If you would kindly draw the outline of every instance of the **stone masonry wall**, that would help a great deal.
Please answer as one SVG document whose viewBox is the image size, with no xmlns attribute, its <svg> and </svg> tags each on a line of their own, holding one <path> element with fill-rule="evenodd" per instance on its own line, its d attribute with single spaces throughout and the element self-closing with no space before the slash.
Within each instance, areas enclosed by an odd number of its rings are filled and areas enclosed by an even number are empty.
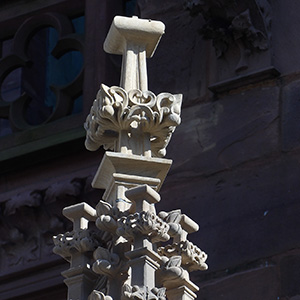
<svg viewBox="0 0 300 300">
<path fill-rule="evenodd" d="M 248 65 L 240 72 L 231 72 L 242 54 L 234 47 L 235 39 L 222 56 L 218 58 L 212 39 L 205 39 L 201 33 L 208 18 L 220 17 L 220 12 L 216 11 L 217 1 L 176 1 L 138 0 L 141 17 L 159 19 L 166 24 L 166 33 L 155 56 L 149 64 L 150 89 L 184 93 L 182 123 L 176 131 L 168 149 L 168 156 L 175 161 L 162 190 L 161 210 L 179 207 L 200 224 L 200 231 L 193 237 L 208 255 L 209 271 L 197 273 L 194 278 L 200 286 L 198 299 L 235 299 L 296 299 L 300 298 L 299 272 L 300 252 L 299 227 L 300 163 L 300 80 L 300 40 L 297 34 L 300 24 L 296 12 L 300 7 L 296 1 L 247 1 L 253 27 L 263 32 L 255 16 L 255 10 L 264 8 L 264 20 L 270 25 L 264 35 L 269 40 L 266 49 L 262 51 L 253 50 L 247 54 Z M 245 8 L 239 2 L 234 11 L 241 21 Z M 196 12 L 202 2 L 204 14 Z M 226 1 L 221 1 L 222 9 L 226 10 Z M 266 69 L 270 74 L 261 75 Z"/>
<path fill-rule="evenodd" d="M 209 271 L 193 273 L 191 278 L 200 288 L 198 300 L 300 300 L 300 183 L 300 40 L 299 36 L 300 20 L 298 15 L 300 3 L 294 0 L 277 1 L 273 0 L 239 1 L 137 0 L 136 13 L 142 18 L 160 20 L 166 24 L 166 31 L 153 58 L 148 61 L 149 90 L 156 92 L 184 93 L 182 123 L 176 130 L 167 151 L 167 158 L 173 159 L 174 163 L 161 191 L 162 200 L 157 210 L 169 210 L 180 208 L 200 225 L 200 231 L 189 237 L 209 255 L 208 261 Z M 73 203 L 86 201 L 93 205 L 101 198 L 101 191 L 93 191 L 90 186 L 91 179 L 97 168 L 103 152 L 91 153 L 79 146 L 71 154 L 49 160 L 45 160 L 36 165 L 0 175 L 0 231 L 1 237 L 0 264 L 1 272 L 0 299 L 44 299 L 65 299 L 66 289 L 62 282 L 61 271 L 67 268 L 65 263 L 56 256 L 51 254 L 51 235 L 64 231 L 71 226 L 60 213 L 62 208 Z M 118 61 L 111 59 L 115 66 Z"/>
</svg>

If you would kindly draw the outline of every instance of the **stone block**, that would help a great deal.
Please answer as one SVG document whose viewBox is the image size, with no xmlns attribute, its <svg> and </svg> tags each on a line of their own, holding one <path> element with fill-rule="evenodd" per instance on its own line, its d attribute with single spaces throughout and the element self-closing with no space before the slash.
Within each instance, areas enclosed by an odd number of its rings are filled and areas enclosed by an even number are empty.
<svg viewBox="0 0 300 300">
<path fill-rule="evenodd" d="M 300 273 L 300 255 L 291 255 L 286 257 L 285 257 L 280 261 L 281 287 L 281 294 L 285 296 L 291 297 L 295 296 L 300 295 L 300 287 L 299 283 Z"/>
<path fill-rule="evenodd" d="M 299 1 L 289 0 L 283 1 L 285 2 L 277 1 L 272 3 L 272 9 L 273 13 L 272 22 L 272 39 L 273 51 L 274 55 L 273 58 L 275 66 L 280 70 L 281 74 L 286 74 L 294 72 L 298 72 L 300 67 L 300 54 L 298 50 L 300 46 L 299 33 L 299 19 L 298 12 L 300 8 L 300 4 Z"/>
<path fill-rule="evenodd" d="M 219 171 L 228 169 L 250 160 L 256 159 L 270 154 L 278 149 L 278 122 L 279 88 L 270 86 L 263 88 L 256 88 L 239 94 L 223 96 L 220 100 L 207 103 L 203 103 L 184 109 L 182 113 L 182 124 L 176 129 L 171 142 L 168 148 L 168 156 L 174 160 L 174 164 L 171 170 L 171 174 L 175 172 L 177 177 L 193 175 L 208 175 Z"/>
<path fill-rule="evenodd" d="M 267 164 L 265 160 L 249 163 L 232 171 L 220 172 L 210 176 L 193 177 L 191 173 L 187 175 L 182 175 L 180 180 L 170 177 L 166 181 L 161 191 L 162 200 L 157 208 L 167 210 L 182 208 L 182 212 L 188 215 L 200 225 L 200 231 L 190 235 L 190 239 L 198 245 L 204 251 L 209 254 L 208 261 L 209 268 L 208 272 L 233 268 L 239 265 L 255 261 L 263 257 L 268 257 L 287 250 L 299 247 L 300 222 L 299 215 L 300 211 L 299 192 L 300 162 L 297 156 L 284 155 L 280 157 L 271 159 Z"/>
<path fill-rule="evenodd" d="M 256 269 L 238 273 L 209 283 L 205 283 L 200 287 L 197 300 L 237 300 L 241 299 L 246 300 L 272 300 L 277 299 L 278 293 L 278 286 L 275 269 L 274 267 L 266 267 L 268 268 Z"/>
<path fill-rule="evenodd" d="M 300 80 L 292 82 L 283 88 L 282 101 L 282 118 L 281 125 L 282 131 L 281 129 L 282 135 L 282 151 L 289 151 L 300 147 L 300 124 L 299 120 L 300 110 Z"/>
<path fill-rule="evenodd" d="M 208 71 L 212 66 L 209 60 L 210 50 L 208 41 L 204 41 L 198 33 L 199 26 L 199 22 L 190 16 L 188 11 L 184 7 L 184 1 L 166 1 L 162 2 L 157 0 L 146 1 L 140 0 L 138 4 L 141 18 L 160 20 L 166 25 L 166 31 L 160 42 L 160 46 L 156 51 L 155 56 L 148 61 L 149 89 L 157 94 L 162 91 L 169 91 L 172 93 L 183 93 L 185 98 L 183 105 L 187 105 L 199 97 L 205 97 L 209 92 L 207 88 L 209 81 Z"/>
</svg>

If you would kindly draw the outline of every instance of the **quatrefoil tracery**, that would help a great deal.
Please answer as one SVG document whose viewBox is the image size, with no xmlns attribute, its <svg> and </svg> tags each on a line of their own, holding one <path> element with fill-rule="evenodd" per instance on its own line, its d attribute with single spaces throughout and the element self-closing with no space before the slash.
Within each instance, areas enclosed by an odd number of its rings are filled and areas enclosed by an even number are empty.
<svg viewBox="0 0 300 300">
<path fill-rule="evenodd" d="M 82 36 L 74 32 L 72 23 L 68 17 L 64 15 L 55 13 L 47 13 L 42 15 L 34 16 L 28 19 L 20 26 L 13 39 L 12 53 L 0 60 L 0 89 L 5 79 L 10 73 L 19 68 L 30 68 L 34 61 L 34 57 L 33 59 L 28 56 L 27 50 L 30 41 L 39 30 L 49 27 L 54 28 L 58 33 L 58 41 L 51 53 L 53 57 L 58 59 L 70 51 L 78 51 L 83 54 L 84 45 Z M 83 66 L 75 78 L 75 79 L 63 86 L 50 86 L 56 97 L 56 103 L 51 113 L 43 123 L 45 124 L 68 115 L 72 112 L 73 104 L 74 100 L 81 94 L 83 78 Z M 0 117 L 9 119 L 13 129 L 19 131 L 25 130 L 34 127 L 28 121 L 25 116 L 25 111 L 27 106 L 31 99 L 26 92 L 10 103 L 5 101 L 0 92 Z"/>
</svg>

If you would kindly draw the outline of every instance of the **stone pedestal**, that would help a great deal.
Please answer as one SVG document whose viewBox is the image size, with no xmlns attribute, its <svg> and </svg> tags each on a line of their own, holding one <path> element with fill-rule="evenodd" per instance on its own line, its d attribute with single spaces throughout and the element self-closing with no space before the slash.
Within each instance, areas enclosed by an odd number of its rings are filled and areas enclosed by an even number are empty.
<svg viewBox="0 0 300 300">
<path fill-rule="evenodd" d="M 166 294 L 167 294 L 168 299 L 173 300 L 194 300 L 197 296 L 194 291 L 198 291 L 198 287 L 197 289 L 193 291 L 189 288 L 186 286 L 185 285 L 172 289 L 167 290 Z"/>
<path fill-rule="evenodd" d="M 68 299 L 71 300 L 86 300 L 92 291 L 94 287 L 96 281 L 96 277 L 94 272 L 88 268 L 79 266 L 79 267 L 70 268 L 69 270 L 62 272 L 62 275 L 67 279 L 63 280 L 68 287 Z"/>
<path fill-rule="evenodd" d="M 94 188 L 105 189 L 103 199 L 113 205 L 117 202 L 119 207 L 123 206 L 124 208 L 128 208 L 129 201 L 125 194 L 127 189 L 141 185 L 146 184 L 153 188 L 154 190 L 159 191 L 166 176 L 171 166 L 172 162 L 171 160 L 158 158 L 149 158 L 141 156 L 110 152 L 106 152 L 93 180 L 92 185 Z"/>
</svg>

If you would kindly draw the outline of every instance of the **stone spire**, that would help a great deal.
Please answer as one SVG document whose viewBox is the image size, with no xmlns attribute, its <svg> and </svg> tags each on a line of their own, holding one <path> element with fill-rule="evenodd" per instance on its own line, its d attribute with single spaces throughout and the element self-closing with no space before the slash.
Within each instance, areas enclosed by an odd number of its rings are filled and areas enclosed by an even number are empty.
<svg viewBox="0 0 300 300">
<path fill-rule="evenodd" d="M 146 57 L 152 57 L 165 28 L 163 22 L 116 16 L 104 44 L 104 50 L 109 53 L 123 55 L 120 86 L 108 87 L 102 84 L 85 123 L 87 133 L 85 145 L 90 150 L 96 150 L 101 146 L 112 151 L 106 152 L 92 182 L 92 187 L 106 190 L 95 209 L 83 203 L 63 209 L 64 215 L 74 223 L 73 231 L 54 237 L 55 247 L 53 251 L 71 262 L 70 269 L 64 272 L 69 291 L 68 300 L 110 300 L 151 299 L 160 300 L 195 299 L 198 288 L 189 278 L 190 271 L 207 269 L 206 261 L 207 255 L 187 239 L 187 235 L 198 230 L 198 225 L 179 210 L 156 213 L 155 204 L 160 201 L 159 191 L 172 163 L 170 159 L 164 159 L 166 148 L 176 127 L 181 121 L 180 117 L 182 96 L 163 93 L 156 95 L 148 90 L 146 61 Z M 95 230 L 89 229 L 88 222 L 95 222 Z M 165 242 L 165 246 L 159 247 L 159 242 Z"/>
</svg>

